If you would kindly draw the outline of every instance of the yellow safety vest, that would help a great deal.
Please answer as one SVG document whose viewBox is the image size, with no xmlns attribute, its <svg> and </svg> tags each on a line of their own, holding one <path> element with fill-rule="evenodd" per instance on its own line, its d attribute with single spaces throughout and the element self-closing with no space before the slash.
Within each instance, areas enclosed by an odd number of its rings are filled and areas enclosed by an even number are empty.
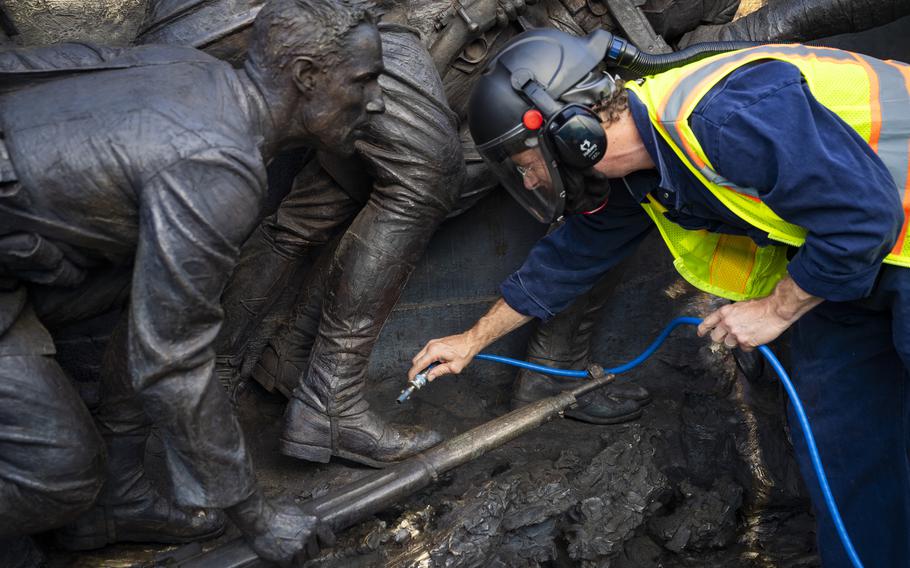
<svg viewBox="0 0 910 568">
<path fill-rule="evenodd" d="M 734 70 L 756 60 L 777 59 L 798 67 L 814 97 L 848 124 L 869 144 L 889 170 L 902 197 L 905 221 L 896 245 L 883 262 L 910 268 L 910 238 L 906 238 L 910 219 L 910 179 L 907 174 L 910 161 L 910 66 L 896 61 L 884 61 L 841 50 L 792 44 L 759 46 L 715 56 L 627 85 L 647 107 L 652 124 L 688 168 L 728 209 L 753 226 L 768 233 L 770 239 L 791 246 L 802 246 L 807 230 L 782 219 L 760 200 L 756 189 L 737 186 L 716 172 L 690 127 L 689 118 L 703 96 Z M 675 267 L 684 278 L 701 290 L 733 300 L 743 300 L 767 296 L 786 273 L 787 247 L 778 245 L 759 247 L 748 237 L 687 230 L 668 220 L 663 214 L 666 209 L 649 195 L 649 203 L 643 206 L 658 228 L 675 259 Z"/>
</svg>

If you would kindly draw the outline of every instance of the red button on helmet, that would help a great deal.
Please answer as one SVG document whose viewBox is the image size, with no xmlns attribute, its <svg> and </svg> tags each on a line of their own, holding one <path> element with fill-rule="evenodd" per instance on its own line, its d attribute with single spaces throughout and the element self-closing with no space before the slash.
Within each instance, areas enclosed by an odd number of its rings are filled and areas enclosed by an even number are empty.
<svg viewBox="0 0 910 568">
<path fill-rule="evenodd" d="M 523 116 L 523 125 L 530 130 L 537 130 L 544 124 L 544 118 L 540 111 L 532 109 L 525 112 Z"/>
</svg>

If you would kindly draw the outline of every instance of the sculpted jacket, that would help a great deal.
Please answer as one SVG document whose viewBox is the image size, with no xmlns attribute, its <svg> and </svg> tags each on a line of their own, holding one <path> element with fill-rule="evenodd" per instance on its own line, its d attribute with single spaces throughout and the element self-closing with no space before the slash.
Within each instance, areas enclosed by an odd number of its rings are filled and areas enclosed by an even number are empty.
<svg viewBox="0 0 910 568">
<path fill-rule="evenodd" d="M 231 66 L 193 49 L 154 47 L 91 54 L 83 45 L 73 51 L 83 67 L 95 56 L 94 72 L 83 71 L 0 95 L 0 125 L 18 183 L 0 185 L 0 268 L 23 281 L 35 281 L 41 263 L 26 270 L 7 261 L 16 251 L 3 250 L 3 241 L 26 235 L 58 250 L 63 259 L 90 278 L 111 266 L 132 270 L 128 331 L 128 356 L 131 382 L 147 413 L 161 432 L 176 498 L 183 506 L 228 507 L 252 493 L 254 480 L 242 433 L 214 373 L 213 342 L 222 324 L 221 293 L 241 245 L 257 223 L 267 180 L 260 145 L 258 93 Z M 6 69 L 26 72 L 67 62 L 57 51 L 50 57 L 6 65 Z"/>
</svg>

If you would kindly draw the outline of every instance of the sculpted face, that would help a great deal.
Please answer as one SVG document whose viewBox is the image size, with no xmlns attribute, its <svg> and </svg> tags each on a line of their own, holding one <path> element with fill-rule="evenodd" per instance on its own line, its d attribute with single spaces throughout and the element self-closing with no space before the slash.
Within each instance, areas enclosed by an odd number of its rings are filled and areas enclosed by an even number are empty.
<svg viewBox="0 0 910 568">
<path fill-rule="evenodd" d="M 378 79 L 382 66 L 382 55 L 380 37 L 375 25 L 361 24 L 347 34 L 340 64 L 310 70 L 305 78 L 298 72 L 298 83 L 306 98 L 302 111 L 304 127 L 316 139 L 316 143 L 320 148 L 341 154 L 351 154 L 354 150 L 354 143 L 360 136 L 367 123 L 369 115 L 384 112 L 384 105 Z"/>
</svg>

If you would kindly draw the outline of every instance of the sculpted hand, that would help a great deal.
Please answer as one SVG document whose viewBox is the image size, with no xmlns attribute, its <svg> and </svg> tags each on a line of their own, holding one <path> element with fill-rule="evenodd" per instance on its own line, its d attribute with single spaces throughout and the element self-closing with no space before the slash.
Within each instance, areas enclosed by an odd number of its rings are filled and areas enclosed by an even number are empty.
<svg viewBox="0 0 910 568">
<path fill-rule="evenodd" d="M 757 347 L 773 341 L 805 313 L 824 300 L 807 293 L 797 286 L 789 277 L 781 280 L 772 295 L 765 298 L 726 305 L 707 316 L 698 328 L 698 335 L 703 337 L 709 333 L 712 340 L 732 348 L 738 347 L 744 351 L 752 351 Z"/>
<path fill-rule="evenodd" d="M 227 513 L 243 533 L 248 543 L 260 557 L 286 568 L 301 566 L 308 558 L 312 558 L 318 554 L 320 546 L 331 546 L 334 542 L 334 536 L 328 527 L 293 503 L 281 503 L 266 499 L 258 492 L 245 501 L 228 509 Z"/>
<path fill-rule="evenodd" d="M 429 381 L 446 374 L 458 374 L 470 363 L 473 358 L 482 348 L 470 337 L 470 332 L 454 335 L 429 341 L 412 361 L 412 366 L 408 373 L 409 381 L 435 361 L 439 363 L 426 374 Z"/>
<path fill-rule="evenodd" d="M 499 5 L 496 12 L 497 18 L 497 23 L 501 26 L 507 25 L 511 21 L 516 20 L 519 15 L 524 12 L 526 5 L 525 0 L 499 0 Z"/>
</svg>

